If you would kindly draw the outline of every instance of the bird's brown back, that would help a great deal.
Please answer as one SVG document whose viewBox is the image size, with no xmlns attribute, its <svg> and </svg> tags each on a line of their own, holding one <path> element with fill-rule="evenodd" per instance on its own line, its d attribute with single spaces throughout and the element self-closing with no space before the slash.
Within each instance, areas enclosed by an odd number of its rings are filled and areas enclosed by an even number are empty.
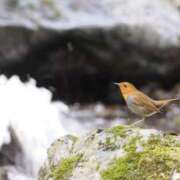
<svg viewBox="0 0 180 180">
<path fill-rule="evenodd" d="M 159 110 L 159 109 L 154 102 L 155 101 L 143 93 L 137 90 L 138 91 L 134 92 L 134 94 L 135 102 L 134 100 L 135 105 L 144 107 L 146 110 L 148 115 L 149 114 L 154 112 L 158 112 Z"/>
</svg>

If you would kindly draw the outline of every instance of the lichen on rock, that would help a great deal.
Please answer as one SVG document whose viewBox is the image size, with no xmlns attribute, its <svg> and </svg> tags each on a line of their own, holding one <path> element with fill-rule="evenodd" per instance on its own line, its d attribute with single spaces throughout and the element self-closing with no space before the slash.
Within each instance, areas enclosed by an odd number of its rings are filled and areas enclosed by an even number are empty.
<svg viewBox="0 0 180 180">
<path fill-rule="evenodd" d="M 101 172 L 102 178 L 104 180 L 110 180 L 120 179 L 126 180 L 136 179 L 134 180 L 146 179 L 150 180 L 157 179 L 165 179 L 169 180 L 172 174 L 173 169 L 175 168 L 180 170 L 180 145 L 176 144 L 175 137 L 164 136 L 164 137 L 159 136 L 151 136 L 147 142 L 139 142 L 141 138 L 139 139 L 135 137 L 131 138 L 127 144 L 124 147 L 127 153 L 123 158 L 119 158 L 114 161 L 107 169 Z M 137 150 L 137 142 L 142 144 L 143 150 L 139 152 Z"/>
<path fill-rule="evenodd" d="M 173 177 L 177 177 L 178 173 L 180 173 L 180 140 L 175 136 L 165 134 L 157 130 L 151 129 L 144 129 L 128 126 L 118 126 L 102 130 L 95 130 L 79 138 L 70 138 L 70 136 L 66 136 L 53 144 L 48 151 L 50 154 L 48 161 L 41 169 L 39 175 L 39 180 L 43 179 L 66 180 L 117 180 L 139 180 L 143 179 L 152 180 L 168 180 Z"/>
<path fill-rule="evenodd" d="M 71 176 L 73 170 L 76 166 L 80 160 L 81 159 L 81 155 L 77 155 L 75 156 L 76 155 L 66 158 L 62 159 L 60 164 L 57 166 L 53 168 L 52 168 L 50 177 L 51 177 L 56 180 L 64 179 L 68 179 L 69 176 Z"/>
</svg>

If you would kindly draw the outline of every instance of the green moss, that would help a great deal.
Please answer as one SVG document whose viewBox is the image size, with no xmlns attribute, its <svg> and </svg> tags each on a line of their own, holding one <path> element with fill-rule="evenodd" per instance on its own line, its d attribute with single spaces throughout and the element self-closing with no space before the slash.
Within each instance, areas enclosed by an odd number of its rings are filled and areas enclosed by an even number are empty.
<svg viewBox="0 0 180 180">
<path fill-rule="evenodd" d="M 61 160 L 60 164 L 52 169 L 51 178 L 52 176 L 54 180 L 67 180 L 69 176 L 71 176 L 73 170 L 77 165 L 78 163 L 81 159 L 82 155 L 75 155 L 77 156 L 73 156 L 66 158 L 65 158 L 62 160 Z"/>
<path fill-rule="evenodd" d="M 130 138 L 128 142 L 124 147 L 124 148 L 127 153 L 125 156 L 115 160 L 112 163 L 107 169 L 101 172 L 102 180 L 155 180 L 153 179 L 160 180 L 169 180 L 173 169 L 175 168 L 180 171 L 180 148 L 177 144 L 176 138 L 172 136 L 168 136 L 162 137 L 156 135 L 151 137 L 147 142 L 141 142 L 140 137 L 134 137 Z M 136 145 L 138 141 L 143 147 L 143 152 L 136 152 Z"/>
<path fill-rule="evenodd" d="M 128 180 L 133 179 L 133 176 L 138 173 L 135 172 L 136 168 L 137 170 L 137 163 L 135 163 L 138 157 L 136 156 L 126 156 L 120 159 L 115 160 L 111 166 L 106 170 L 104 170 L 101 174 L 102 179 L 105 180 L 116 180 L 125 179 L 123 180 L 130 179 Z"/>
<path fill-rule="evenodd" d="M 140 141 L 140 137 L 136 136 L 135 137 L 131 137 L 128 142 L 128 143 L 124 145 L 124 150 L 128 152 L 132 152 L 136 151 L 137 147 L 137 145 L 136 144 L 139 139 Z"/>
<path fill-rule="evenodd" d="M 100 168 L 100 164 L 97 164 L 96 168 L 97 172 Z"/>
<path fill-rule="evenodd" d="M 114 126 L 116 127 L 106 129 L 107 134 L 108 133 L 111 133 L 115 135 L 115 136 L 126 137 L 128 128 L 126 126 L 122 126 L 118 125 L 120 126 Z"/>
</svg>

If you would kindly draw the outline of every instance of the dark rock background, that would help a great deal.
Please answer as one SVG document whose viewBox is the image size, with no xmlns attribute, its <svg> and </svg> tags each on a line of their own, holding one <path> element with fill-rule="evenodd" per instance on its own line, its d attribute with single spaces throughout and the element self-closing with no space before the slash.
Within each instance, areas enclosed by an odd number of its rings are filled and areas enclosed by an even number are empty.
<svg viewBox="0 0 180 180">
<path fill-rule="evenodd" d="M 5 41 L 1 43 L 0 52 L 0 72 L 10 77 L 17 73 L 23 80 L 27 80 L 29 76 L 36 78 L 38 86 L 44 86 L 52 90 L 55 99 L 61 99 L 69 103 L 78 102 L 88 102 L 101 101 L 110 103 L 115 101 L 116 90 L 113 86 L 113 82 L 120 81 L 131 81 L 140 87 L 152 83 L 156 83 L 165 88 L 172 88 L 180 79 L 180 48 L 175 46 L 161 48 L 141 45 L 141 41 L 135 42 L 127 40 L 128 33 L 125 28 L 117 27 L 111 29 L 105 30 L 101 28 L 83 29 L 75 29 L 59 33 L 45 30 L 39 32 L 35 32 L 19 27 L 7 27 L 0 30 L 0 37 Z"/>
<path fill-rule="evenodd" d="M 116 81 L 130 81 L 134 83 L 139 87 L 145 86 L 156 82 L 160 88 L 171 89 L 180 79 L 180 63 L 179 59 L 180 55 L 180 32 L 177 28 L 180 24 L 180 20 L 179 5 L 178 1 L 169 1 L 145 2 L 130 10 L 131 6 L 120 1 L 107 1 L 106 3 L 93 1 L 88 3 L 83 3 L 79 0 L 76 3 L 72 1 L 58 3 L 54 0 L 40 1 L 36 3 L 33 1 L 9 0 L 0 2 L 1 7 L 0 20 L 0 72 L 9 77 L 17 73 L 24 81 L 31 77 L 36 78 L 38 86 L 43 86 L 51 89 L 54 95 L 54 99 L 59 99 L 63 100 L 67 103 L 73 103 L 77 102 L 86 103 L 100 101 L 107 103 L 116 103 L 118 94 L 112 83 Z M 142 11 L 141 17 L 137 14 Z M 126 23 L 122 20 L 126 17 Z M 81 16 L 77 13 L 82 13 Z"/>
</svg>

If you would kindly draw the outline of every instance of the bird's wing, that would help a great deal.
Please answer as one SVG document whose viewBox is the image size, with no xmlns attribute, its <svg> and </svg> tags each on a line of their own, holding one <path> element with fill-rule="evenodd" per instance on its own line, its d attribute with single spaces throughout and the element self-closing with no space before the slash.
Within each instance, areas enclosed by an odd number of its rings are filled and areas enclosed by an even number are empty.
<svg viewBox="0 0 180 180">
<path fill-rule="evenodd" d="M 139 91 L 138 91 L 134 93 L 135 97 L 134 95 L 135 100 L 134 98 L 134 103 L 135 105 L 144 107 L 147 111 L 147 113 L 151 114 L 150 113 L 158 112 L 159 110 L 155 105 L 153 102 L 153 100 L 151 98 Z"/>
</svg>

